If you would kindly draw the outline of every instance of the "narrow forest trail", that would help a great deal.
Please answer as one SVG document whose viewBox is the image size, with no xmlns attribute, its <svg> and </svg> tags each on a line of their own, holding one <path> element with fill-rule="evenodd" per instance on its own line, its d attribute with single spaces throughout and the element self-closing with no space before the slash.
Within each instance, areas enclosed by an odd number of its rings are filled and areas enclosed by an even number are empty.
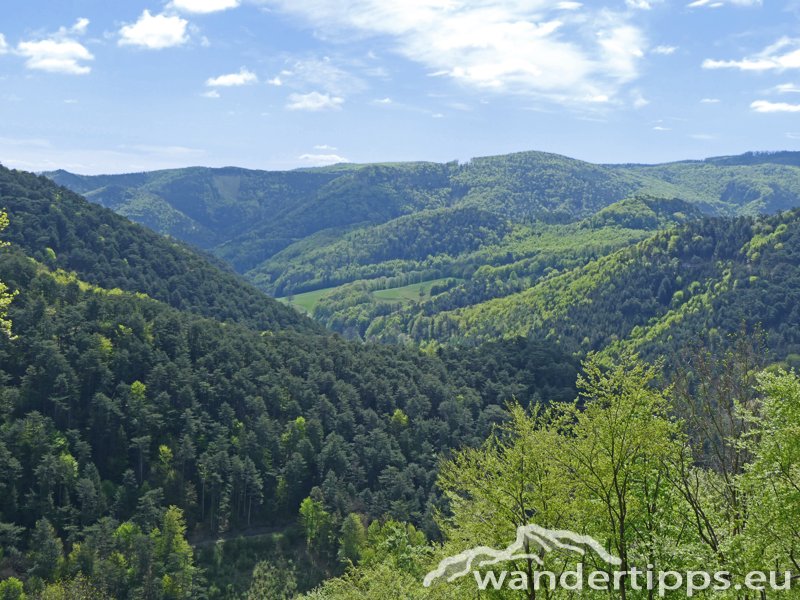
<svg viewBox="0 0 800 600">
<path fill-rule="evenodd" d="M 191 546 L 196 549 L 210 546 L 220 541 L 228 541 L 240 538 L 250 538 L 281 533 L 284 532 L 292 526 L 277 526 L 269 527 L 267 526 L 251 528 L 244 530 L 233 531 L 211 537 L 207 536 L 201 536 L 197 537 L 189 536 L 188 540 Z"/>
</svg>

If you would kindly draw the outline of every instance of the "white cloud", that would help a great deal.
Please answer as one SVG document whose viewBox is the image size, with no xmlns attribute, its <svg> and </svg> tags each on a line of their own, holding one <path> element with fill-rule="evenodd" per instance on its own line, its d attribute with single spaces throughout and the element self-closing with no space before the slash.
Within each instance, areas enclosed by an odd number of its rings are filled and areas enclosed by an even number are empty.
<svg viewBox="0 0 800 600">
<path fill-rule="evenodd" d="M 267 81 L 268 84 L 274 86 L 279 87 L 283 85 L 283 83 L 280 77 L 281 76 L 276 76 L 271 79 Z"/>
<path fill-rule="evenodd" d="M 217 90 L 210 90 L 205 92 L 201 93 L 201 96 L 206 98 L 213 99 L 217 99 L 221 97 L 220 94 Z"/>
<path fill-rule="evenodd" d="M 701 66 L 706 69 L 715 69 L 732 68 L 744 71 L 767 71 L 774 70 L 779 71 L 800 68 L 800 38 L 792 38 L 784 37 L 757 54 L 738 60 L 718 60 L 706 59 Z"/>
<path fill-rule="evenodd" d="M 296 93 L 290 94 L 286 108 L 290 110 L 319 111 L 330 110 L 338 110 L 344 102 L 343 98 L 315 91 L 305 94 L 300 94 Z"/>
<path fill-rule="evenodd" d="M 792 83 L 788 83 L 784 84 L 780 84 L 776 86 L 772 90 L 773 92 L 781 94 L 788 93 L 800 93 L 800 86 Z"/>
<path fill-rule="evenodd" d="M 85 34 L 90 23 L 89 19 L 85 18 L 79 18 L 70 30 L 69 32 L 77 35 L 81 35 Z"/>
<path fill-rule="evenodd" d="M 90 21 L 89 19 L 81 17 L 77 19 L 75 23 L 69 28 L 63 26 L 58 29 L 51 37 L 60 39 L 72 36 L 83 36 L 87 31 Z"/>
<path fill-rule="evenodd" d="M 8 52 L 8 45 L 6 41 L 5 37 L 1 32 L 0 34 L 0 55 L 5 54 Z"/>
<path fill-rule="evenodd" d="M 438 73 L 475 88 L 548 97 L 553 100 L 583 102 L 587 97 L 616 96 L 621 86 L 637 77 L 646 42 L 643 31 L 631 23 L 631 14 L 584 6 L 578 12 L 572 4 L 547 0 L 482 0 L 478 2 L 458 2 L 451 0 L 388 2 L 384 0 L 344 0 L 334 3 L 327 0 L 269 0 L 269 6 L 301 16 L 330 38 L 354 34 L 358 36 L 386 36 L 393 40 L 392 47 L 403 56 L 422 65 L 428 71 Z"/>
<path fill-rule="evenodd" d="M 677 50 L 677 46 L 660 45 L 655 47 L 651 51 L 651 53 L 659 55 L 664 55 L 666 56 L 674 54 Z"/>
<path fill-rule="evenodd" d="M 231 87 L 242 86 L 252 84 L 257 82 L 258 78 L 256 74 L 243 67 L 242 67 L 238 73 L 225 74 L 214 78 L 209 78 L 206 82 L 206 86 L 211 87 Z"/>
<path fill-rule="evenodd" d="M 391 98 L 387 97 L 379 99 L 376 99 L 372 102 L 375 104 L 387 105 L 392 103 L 392 102 Z"/>
<path fill-rule="evenodd" d="M 53 38 L 36 41 L 28 41 L 20 42 L 17 47 L 17 53 L 26 58 L 26 67 L 30 69 L 58 73 L 81 75 L 90 73 L 91 68 L 81 63 L 95 59 L 93 55 L 80 42 L 70 39 L 60 39 Z"/>
<path fill-rule="evenodd" d="M 690 8 L 697 8 L 701 7 L 714 8 L 719 8 L 728 4 L 736 6 L 741 6 L 745 7 L 750 6 L 762 6 L 762 0 L 695 0 L 687 5 Z"/>
<path fill-rule="evenodd" d="M 334 151 L 338 150 L 338 148 L 330 145 L 324 144 L 319 144 L 321 145 L 316 145 L 315 144 L 314 149 L 320 151 Z"/>
<path fill-rule="evenodd" d="M 700 100 L 700 103 L 705 104 L 717 104 L 721 102 L 720 99 L 714 98 L 704 98 Z"/>
<path fill-rule="evenodd" d="M 611 28 L 597 35 L 601 50 L 600 57 L 604 64 L 626 81 L 633 79 L 637 69 L 636 64 L 644 55 L 642 48 L 644 41 L 641 33 L 637 28 L 627 25 L 615 25 Z"/>
<path fill-rule="evenodd" d="M 169 6 L 182 11 L 191 13 L 206 14 L 226 10 L 238 7 L 240 3 L 239 0 L 174 0 Z"/>
<path fill-rule="evenodd" d="M 71 28 L 60 27 L 57 32 L 49 35 L 45 38 L 18 42 L 15 53 L 26 58 L 25 66 L 29 69 L 58 73 L 78 75 L 84 75 L 91 72 L 91 68 L 84 63 L 95 59 L 90 51 L 74 37 L 85 33 L 89 24 L 89 20 L 85 18 L 79 18 Z M 0 34 L 0 54 L 11 51 L 4 37 Z"/>
<path fill-rule="evenodd" d="M 782 102 L 772 102 L 764 100 L 758 100 L 751 103 L 750 107 L 756 112 L 763 113 L 796 113 L 800 112 L 800 104 L 793 104 Z"/>
<path fill-rule="evenodd" d="M 584 5 L 580 2 L 570 1 L 561 1 L 556 4 L 555 8 L 559 10 L 577 10 L 579 9 Z"/>
<path fill-rule="evenodd" d="M 334 154 L 304 154 L 298 157 L 299 160 L 316 165 L 325 165 L 350 162 L 347 158 Z"/>
<path fill-rule="evenodd" d="M 671 129 L 663 126 L 655 126 L 654 125 L 653 130 L 661 132 L 671 131 Z"/>
<path fill-rule="evenodd" d="M 135 23 L 123 26 L 119 32 L 120 36 L 119 45 L 131 45 L 151 49 L 162 49 L 182 45 L 188 41 L 187 28 L 189 22 L 179 16 L 168 16 L 164 14 L 152 15 L 147 9 L 142 14 Z"/>
</svg>

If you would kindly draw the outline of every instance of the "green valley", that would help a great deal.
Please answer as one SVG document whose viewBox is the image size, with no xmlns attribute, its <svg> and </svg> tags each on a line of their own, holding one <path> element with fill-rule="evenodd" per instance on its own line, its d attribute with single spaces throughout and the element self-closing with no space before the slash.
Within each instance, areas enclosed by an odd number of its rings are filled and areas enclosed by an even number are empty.
<svg viewBox="0 0 800 600">
<path fill-rule="evenodd" d="M 442 312 L 441 323 L 454 311 L 464 312 L 491 301 L 525 292 L 545 279 L 582 266 L 661 231 L 707 216 L 751 216 L 790 208 L 800 201 L 800 155 L 795 153 L 760 153 L 657 165 L 595 165 L 555 155 L 533 152 L 470 160 L 467 164 L 399 163 L 338 166 L 281 173 L 232 169 L 183 169 L 142 174 L 86 177 L 60 171 L 49 174 L 55 181 L 161 232 L 198 246 L 224 260 L 262 291 L 291 302 L 326 326 L 350 337 L 418 340 L 426 338 L 456 339 L 449 327 L 441 336 L 435 325 L 427 334 L 415 326 Z M 457 282 L 433 294 L 395 298 L 387 290 L 442 280 Z"/>
</svg>

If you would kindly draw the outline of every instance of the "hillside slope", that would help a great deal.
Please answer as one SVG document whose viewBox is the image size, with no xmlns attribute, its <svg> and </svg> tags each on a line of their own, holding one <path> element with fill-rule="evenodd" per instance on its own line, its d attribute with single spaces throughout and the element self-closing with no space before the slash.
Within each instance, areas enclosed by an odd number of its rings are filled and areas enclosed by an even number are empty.
<svg viewBox="0 0 800 600">
<path fill-rule="evenodd" d="M 10 225 L 3 237 L 34 258 L 52 268 L 73 271 L 85 281 L 109 289 L 114 288 L 146 294 L 176 308 L 219 319 L 237 321 L 258 329 L 275 329 L 291 327 L 307 330 L 314 328 L 312 323 L 271 299 L 244 281 L 221 262 L 206 256 L 177 241 L 171 241 L 106 209 L 89 202 L 46 178 L 0 167 L 0 206 L 8 212 Z"/>
<path fill-rule="evenodd" d="M 218 578 L 208 582 L 194 564 L 183 530 L 213 549 L 208 568 L 241 570 L 235 545 L 213 544 L 218 536 L 263 530 L 284 532 L 283 550 L 270 546 L 283 566 L 296 545 L 298 512 L 303 501 L 318 502 L 329 517 L 326 542 L 310 555 L 301 550 L 303 571 L 280 574 L 297 578 L 301 591 L 341 568 L 337 558 L 341 523 L 352 513 L 371 520 L 387 516 L 411 521 L 435 534 L 431 518 L 439 457 L 460 446 L 479 444 L 507 415 L 504 405 L 514 398 L 526 403 L 572 398 L 578 362 L 550 345 L 518 340 L 433 357 L 412 349 L 349 342 L 307 324 L 311 322 L 267 298 L 261 316 L 236 315 L 230 296 L 259 293 L 192 252 L 30 174 L 2 170 L 2 200 L 9 207 L 11 247 L 0 252 L 0 279 L 17 293 L 9 312 L 14 337 L 0 336 L 0 573 L 21 578 L 32 595 L 46 585 L 90 588 L 81 597 L 127 599 L 145 597 L 228 598 L 247 589 L 249 572 L 228 585 Z M 193 270 L 205 276 L 212 291 L 180 287 Z M 182 309 L 167 305 L 176 290 L 191 303 Z M 246 565 L 266 556 L 252 551 L 241 562 Z M 255 326 L 272 309 L 268 331 Z M 205 304 L 206 293 L 219 293 L 218 304 Z M 283 313 L 301 325 L 282 326 Z M 74 590 L 56 597 L 79 597 Z"/>
<path fill-rule="evenodd" d="M 702 335 L 715 343 L 744 325 L 750 330 L 763 326 L 772 358 L 781 360 L 800 352 L 800 209 L 772 216 L 705 219 L 691 222 L 562 273 L 554 273 L 523 291 L 463 308 L 432 312 L 404 310 L 375 319 L 366 335 L 385 340 L 445 341 L 472 344 L 487 340 L 520 336 L 556 341 L 566 350 L 580 352 L 627 347 L 649 356 L 668 353 L 695 342 Z"/>
<path fill-rule="evenodd" d="M 264 172 L 230 167 L 220 169 L 198 168 L 177 169 L 136 174 L 86 177 L 61 171 L 46 174 L 54 181 L 156 231 L 204 248 L 211 248 L 248 230 L 255 223 L 260 223 L 270 219 L 277 213 L 300 202 L 337 177 L 336 174 L 321 172 Z"/>
</svg>

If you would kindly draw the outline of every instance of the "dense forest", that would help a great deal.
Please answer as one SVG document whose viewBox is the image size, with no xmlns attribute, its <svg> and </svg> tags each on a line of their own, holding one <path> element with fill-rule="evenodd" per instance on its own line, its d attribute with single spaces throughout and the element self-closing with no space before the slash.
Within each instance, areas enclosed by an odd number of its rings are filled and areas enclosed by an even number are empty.
<svg viewBox="0 0 800 600">
<path fill-rule="evenodd" d="M 208 577 L 194 558 L 186 536 L 201 548 L 219 537 L 268 530 L 280 532 L 289 556 L 303 507 L 312 501 L 329 515 L 332 538 L 296 560 L 313 561 L 314 569 L 285 570 L 303 590 L 341 569 L 339 530 L 355 518 L 374 520 L 387 515 L 412 523 L 431 537 L 438 535 L 432 511 L 439 494 L 434 486 L 439 457 L 455 447 L 479 445 L 507 415 L 504 406 L 513 399 L 529 403 L 569 400 L 574 394 L 577 361 L 548 345 L 522 340 L 491 345 L 469 352 L 427 356 L 418 351 L 349 342 L 317 330 L 298 315 L 265 331 L 243 308 L 240 293 L 196 294 L 178 274 L 199 270 L 212 286 L 218 280 L 250 289 L 199 256 L 161 240 L 149 245 L 152 234 L 74 196 L 46 181 L 23 173 L 3 171 L 5 200 L 11 208 L 7 239 L 15 240 L 0 258 L 0 278 L 15 295 L 7 311 L 10 330 L 0 342 L 0 457 L 2 569 L 33 596 L 56 597 L 86 588 L 104 598 L 219 598 L 242 592 L 243 583 L 230 574 L 230 588 Z M 58 255 L 23 253 L 28 239 L 47 239 Z M 95 213 L 108 220 L 91 235 L 69 234 Z M 262 296 L 263 314 L 280 316 L 290 310 Z M 148 248 L 146 252 L 115 261 L 114 248 Z M 183 311 L 167 303 L 178 290 L 188 303 Z M 95 255 L 84 249 L 94 243 L 110 246 Z M 220 556 L 210 556 L 209 572 L 220 568 Z M 32 224 L 23 230 L 13 224 L 16 218 Z M 165 276 L 147 288 L 153 272 Z M 169 292 L 159 300 L 160 284 Z"/>
<path fill-rule="evenodd" d="M 176 240 L 169 240 L 118 216 L 114 212 L 91 203 L 66 189 L 55 186 L 45 178 L 0 167 L 0 205 L 12 218 L 3 238 L 47 267 L 75 272 L 84 281 L 106 288 L 142 293 L 179 309 L 226 321 L 235 321 L 260 329 L 272 329 L 288 326 L 308 330 L 311 324 L 290 310 L 266 299 L 264 295 L 212 260 Z"/>
<path fill-rule="evenodd" d="M 678 369 L 670 380 L 661 379 L 658 366 L 647 366 L 631 354 L 612 365 L 600 366 L 596 356 L 588 358 L 579 381 L 580 399 L 531 412 L 519 406 L 511 408 L 512 418 L 479 448 L 466 448 L 442 463 L 437 484 L 447 500 L 448 509 L 436 515 L 445 542 L 432 544 L 413 525 L 391 520 L 372 525 L 359 536 L 357 559 L 342 577 L 332 579 L 304 597 L 310 600 L 363 600 L 385 596 L 409 599 L 514 598 L 647 598 L 660 597 L 769 598 L 796 597 L 798 533 L 800 450 L 796 433 L 800 418 L 800 378 L 781 370 L 759 371 L 758 346 L 741 337 L 722 353 L 699 352 L 685 357 L 691 369 Z M 485 548 L 503 549 L 513 541 L 516 530 L 532 523 L 556 532 L 566 530 L 590 536 L 620 562 L 613 574 L 624 573 L 617 588 L 608 561 L 590 548 L 581 557 L 568 541 L 561 547 L 530 542 L 530 552 L 495 565 Z M 607 575 L 594 588 L 575 575 L 578 563 L 585 571 Z M 486 562 L 470 562 L 465 550 L 482 547 Z M 553 573 L 537 588 L 536 572 Z M 652 588 L 645 583 L 644 572 L 655 573 Z M 271 590 L 265 582 L 255 582 L 256 590 Z M 481 592 L 477 582 L 490 582 Z M 561 587 L 549 581 L 569 581 Z"/>
<path fill-rule="evenodd" d="M 579 267 L 651 236 L 656 232 L 700 217 L 699 213 L 684 201 L 638 197 L 612 204 L 591 217 L 575 224 L 557 225 L 518 226 L 499 244 L 481 247 L 477 251 L 454 258 L 438 257 L 415 263 L 395 261 L 391 265 L 400 273 L 338 286 L 330 290 L 298 295 L 293 300 L 314 296 L 313 314 L 317 320 L 333 330 L 363 338 L 383 337 L 384 316 L 409 327 L 402 331 L 403 339 L 418 341 L 423 337 L 413 329 L 416 321 L 409 321 L 408 314 L 420 319 L 463 308 L 475 307 L 492 299 L 508 297 L 533 287 L 547 277 Z M 272 262 L 285 266 L 280 278 L 290 278 L 305 266 L 294 266 L 279 253 Z M 427 293 L 415 298 L 404 298 L 399 292 L 410 284 L 421 286 Z M 318 255 L 328 262 L 341 246 L 322 247 Z"/>
<path fill-rule="evenodd" d="M 61 171 L 47 174 L 58 183 L 154 229 L 210 250 L 227 259 L 241 272 L 250 271 L 284 247 L 329 229 L 369 228 L 415 212 L 450 207 L 475 207 L 518 223 L 562 223 L 579 221 L 620 200 L 640 194 L 688 200 L 704 212 L 729 215 L 772 212 L 794 206 L 800 193 L 800 155 L 796 153 L 760 153 L 656 165 L 596 165 L 557 155 L 538 152 L 526 152 L 502 156 L 477 158 L 465 163 L 400 163 L 353 165 L 349 164 L 287 172 L 267 172 L 233 168 L 217 169 L 192 168 L 123 175 L 83 176 Z"/>
<path fill-rule="evenodd" d="M 462 309 L 444 310 L 401 311 L 376 319 L 366 333 L 387 340 L 399 340 L 412 335 L 419 341 L 478 343 L 482 340 L 528 336 L 538 339 L 551 339 L 570 352 L 634 350 L 648 357 L 674 352 L 701 334 L 714 344 L 743 324 L 750 328 L 760 325 L 767 334 L 770 357 L 796 364 L 800 349 L 800 314 L 797 309 L 800 280 L 798 257 L 800 253 L 800 211 L 795 210 L 768 217 L 751 217 L 702 219 L 658 234 L 647 240 L 562 273 L 554 273 L 522 291 Z"/>
<path fill-rule="evenodd" d="M 0 168 L 4 246 L 0 258 L 0 510 L 0 599 L 113 598 L 310 599 L 574 597 L 574 592 L 509 587 L 479 591 L 475 584 L 491 565 L 452 562 L 472 547 L 505 548 L 525 524 L 589 535 L 626 568 L 645 566 L 679 572 L 726 571 L 732 583 L 714 596 L 744 598 L 734 585 L 758 568 L 797 580 L 800 382 L 790 368 L 800 366 L 800 208 L 800 159 L 793 153 L 755 154 L 665 165 L 591 165 L 552 155 L 527 153 L 440 165 L 427 163 L 342 166 L 272 174 L 233 169 L 196 169 L 93 178 L 58 172 L 50 176 L 109 208 L 98 206 L 40 176 Z M 548 553 L 511 560 L 511 571 L 529 575 L 539 567 L 564 574 L 576 561 L 567 548 Z M 144 222 L 170 238 L 135 225 L 113 211 Z M 581 564 L 608 570 L 590 551 Z M 655 597 L 634 588 L 620 597 Z M 303 308 L 316 322 L 285 305 Z"/>
</svg>

